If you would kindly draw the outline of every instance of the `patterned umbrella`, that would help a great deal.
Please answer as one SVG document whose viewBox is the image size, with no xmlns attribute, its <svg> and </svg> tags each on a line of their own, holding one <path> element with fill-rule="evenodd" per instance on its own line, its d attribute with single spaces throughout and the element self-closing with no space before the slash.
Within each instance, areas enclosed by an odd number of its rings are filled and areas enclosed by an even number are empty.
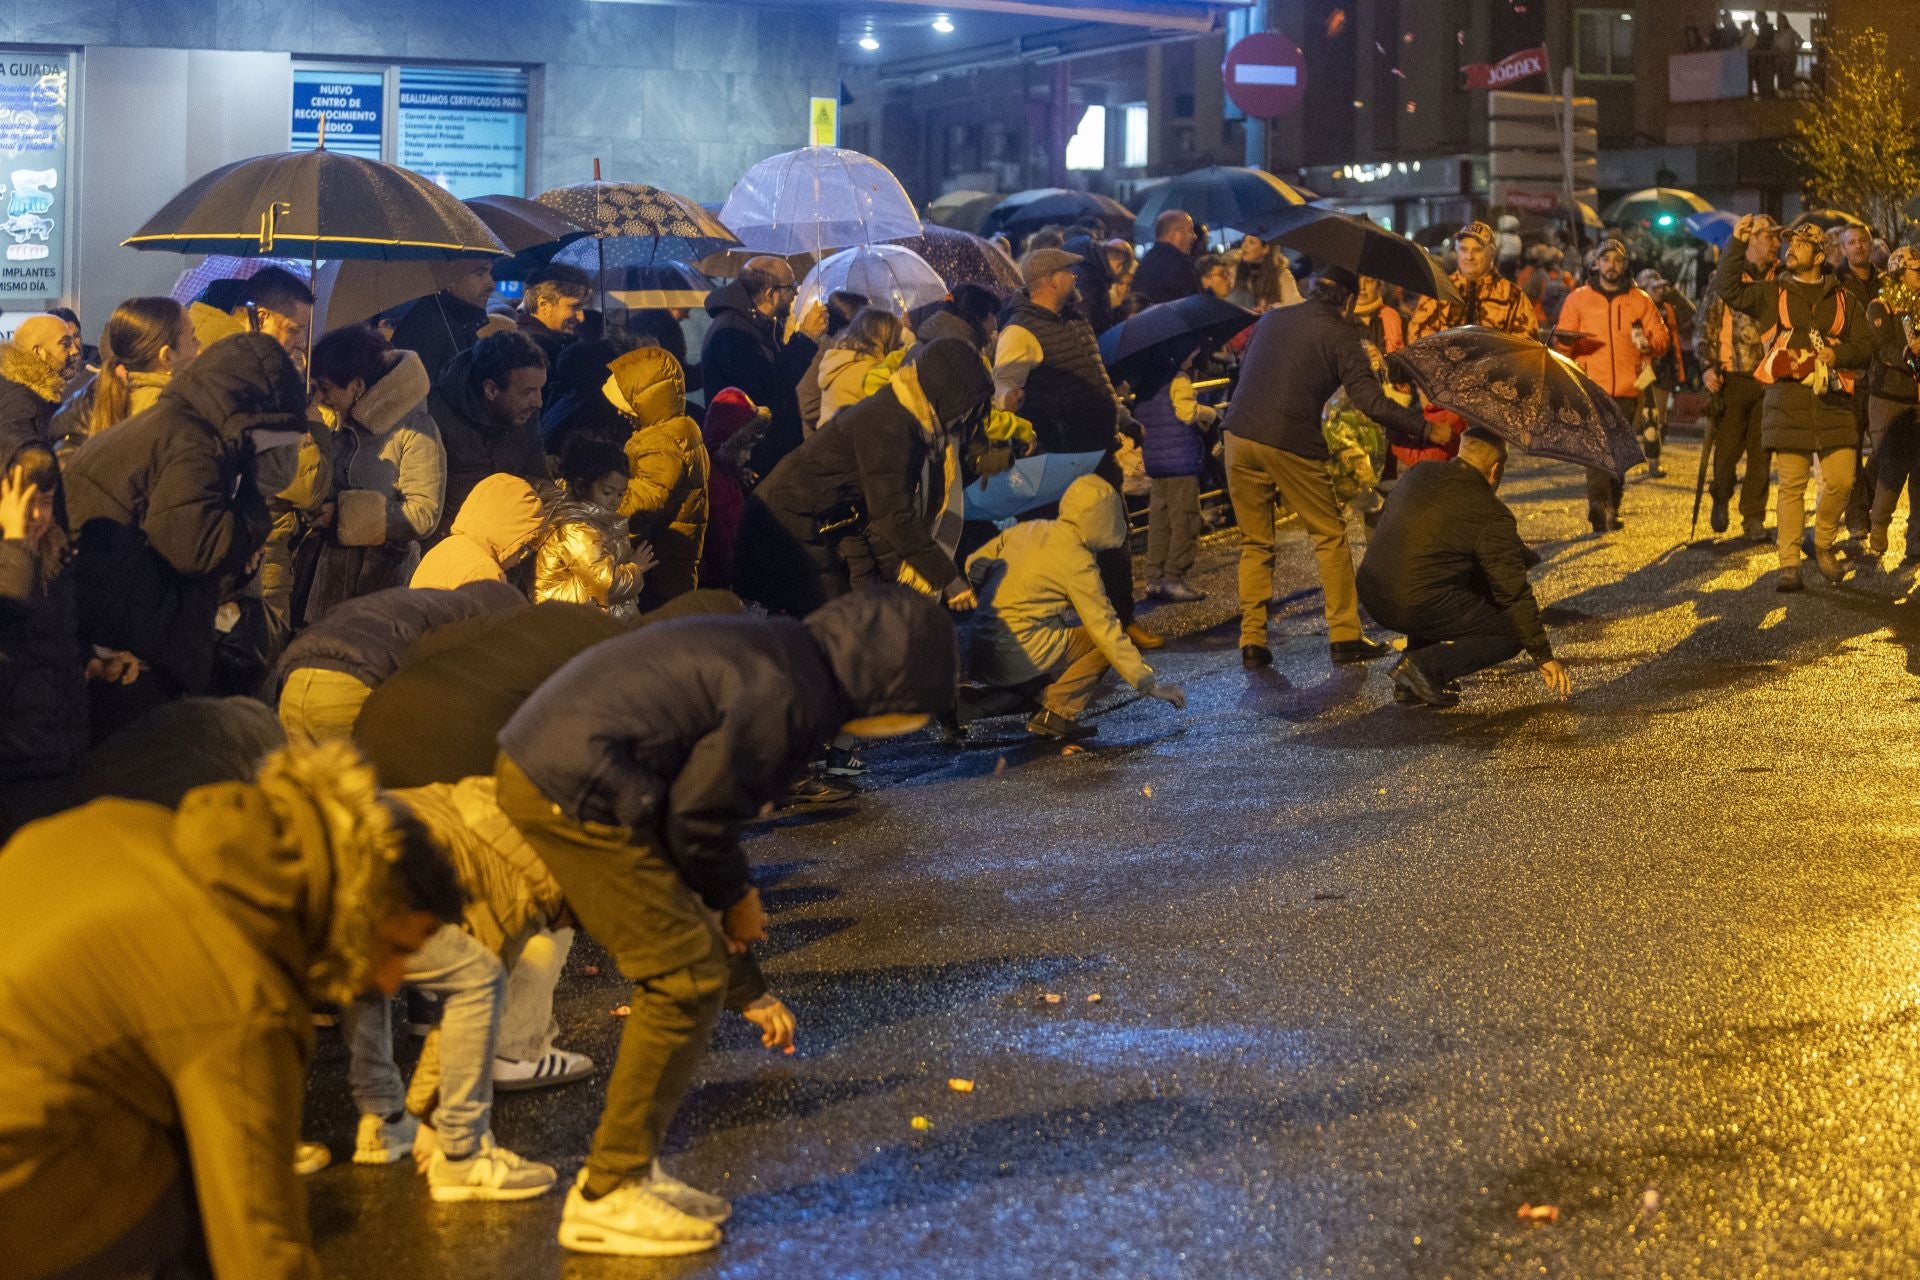
<svg viewBox="0 0 1920 1280">
<path fill-rule="evenodd" d="M 537 197 L 539 203 L 587 229 L 592 239 L 573 242 L 554 255 L 553 260 L 596 272 L 677 262 L 690 262 L 741 243 L 725 226 L 688 198 L 644 184 L 594 181 L 548 190 Z"/>
<path fill-rule="evenodd" d="M 187 186 L 123 244 L 134 249 L 243 256 L 303 256 L 310 259 L 373 258 L 390 260 L 495 257 L 505 252 L 501 242 L 465 205 L 421 175 L 400 167 L 342 153 L 317 150 L 259 156 L 220 167 Z"/>
<path fill-rule="evenodd" d="M 1197 222 L 1212 228 L 1229 228 L 1268 239 L 1267 225 L 1275 213 L 1307 203 L 1302 193 L 1263 170 L 1234 166 L 1209 166 L 1175 177 L 1152 189 L 1144 199 L 1132 229 L 1136 242 L 1153 241 L 1155 220 L 1168 210 L 1185 211 Z"/>
<path fill-rule="evenodd" d="M 903 238 L 892 243 L 912 251 L 934 269 L 950 290 L 962 284 L 973 284 L 986 288 L 1003 301 L 1023 286 L 1017 266 L 997 246 L 975 235 L 929 223 L 920 236 Z"/>
<path fill-rule="evenodd" d="M 884 164 L 859 152 L 828 146 L 811 146 L 773 156 L 753 166 L 733 187 L 720 217 L 748 248 L 781 255 L 883 242 L 921 234 L 922 223 L 899 180 Z"/>
<path fill-rule="evenodd" d="M 812 301 L 824 301 L 831 292 L 848 291 L 867 297 L 873 306 L 883 307 L 902 317 L 917 308 L 946 298 L 949 286 L 932 267 L 910 250 L 897 245 L 887 244 L 852 248 L 823 259 L 802 281 L 794 305 L 794 314 L 804 316 Z"/>
<path fill-rule="evenodd" d="M 1611 398 L 1572 361 L 1532 339 L 1480 327 L 1463 327 L 1434 333 L 1395 352 L 1388 359 L 1434 403 L 1496 433 L 1526 452 L 1601 469 L 1619 477 L 1646 459 L 1630 422 Z"/>
<path fill-rule="evenodd" d="M 258 271 L 271 267 L 283 268 L 310 285 L 309 266 L 307 261 L 264 257 L 237 257 L 221 254 L 208 255 L 201 263 L 182 271 L 168 295 L 184 305 L 192 302 L 211 284 L 219 280 L 249 278 Z"/>
</svg>

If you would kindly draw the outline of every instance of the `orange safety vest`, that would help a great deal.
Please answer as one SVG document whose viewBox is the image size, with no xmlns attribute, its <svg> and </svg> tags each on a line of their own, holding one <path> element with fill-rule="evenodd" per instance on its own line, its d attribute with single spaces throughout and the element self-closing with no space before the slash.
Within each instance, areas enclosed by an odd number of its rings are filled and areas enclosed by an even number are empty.
<svg viewBox="0 0 1920 1280">
<path fill-rule="evenodd" d="M 1791 339 L 1792 326 L 1788 311 L 1788 295 L 1783 287 L 1778 293 L 1779 320 L 1774 337 L 1754 374 L 1755 380 L 1768 386 L 1780 380 L 1801 381 L 1811 374 L 1813 363 L 1811 356 L 1796 353 L 1786 345 Z M 1828 337 L 1837 341 L 1845 331 L 1845 297 L 1836 298 L 1836 309 Z M 1855 391 L 1856 373 L 1835 368 L 1833 372 L 1836 385 L 1850 397 Z"/>
</svg>

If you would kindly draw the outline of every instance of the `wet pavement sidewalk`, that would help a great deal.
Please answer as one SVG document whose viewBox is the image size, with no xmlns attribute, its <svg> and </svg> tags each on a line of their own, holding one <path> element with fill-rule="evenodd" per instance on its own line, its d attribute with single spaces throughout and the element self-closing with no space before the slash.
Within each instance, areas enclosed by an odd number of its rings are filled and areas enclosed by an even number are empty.
<svg viewBox="0 0 1920 1280">
<path fill-rule="evenodd" d="M 503 1206 L 434 1205 L 410 1165 L 330 1168 L 308 1182 L 326 1274 L 344 1277 L 1078 1277 L 1899 1276 L 1920 1274 L 1913 1153 L 1920 1145 L 1920 1107 L 1906 1079 L 1920 1047 L 1920 822 L 1912 571 L 1860 570 L 1846 585 L 1775 595 L 1772 551 L 1729 540 L 1684 545 L 1696 453 L 1670 446 L 1670 479 L 1629 484 L 1620 534 L 1590 537 L 1578 470 L 1518 460 L 1505 492 L 1545 562 L 1533 577 L 1576 696 L 1554 704 L 1524 662 L 1477 677 L 1452 712 L 1395 706 L 1385 668 L 1330 666 L 1309 549 L 1297 532 L 1283 546 L 1272 670 L 1248 673 L 1237 663 L 1231 536 L 1209 541 L 1196 579 L 1208 600 L 1142 614 L 1177 637 L 1149 661 L 1190 694 L 1188 711 L 1114 697 L 1093 748 L 1072 754 L 1024 740 L 1018 719 L 980 723 L 958 752 L 925 737 L 877 749 L 859 803 L 758 827 L 748 843 L 775 920 L 766 969 L 801 1023 L 797 1057 L 771 1055 L 729 1014 L 675 1135 L 677 1174 L 735 1200 L 721 1250 L 675 1263 L 570 1257 L 553 1242 L 562 1196 Z M 597 1117 L 600 1081 L 499 1100 L 499 1140 L 573 1177 Z M 592 945 L 579 946 L 560 992 L 561 1044 L 610 1060 L 623 984 Z M 338 1038 L 326 1035 L 310 1092 L 307 1131 L 347 1160 L 354 1126 Z M 1523 1223 L 1520 1206 L 1552 1205 L 1557 1222 Z"/>
</svg>

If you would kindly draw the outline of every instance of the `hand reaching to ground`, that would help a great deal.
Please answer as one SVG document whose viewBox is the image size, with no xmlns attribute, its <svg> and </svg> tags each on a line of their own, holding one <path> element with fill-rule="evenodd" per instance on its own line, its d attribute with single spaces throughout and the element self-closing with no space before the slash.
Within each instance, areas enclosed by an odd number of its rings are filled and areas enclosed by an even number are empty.
<svg viewBox="0 0 1920 1280">
<path fill-rule="evenodd" d="M 722 931 L 732 954 L 744 953 L 749 943 L 766 940 L 768 919 L 763 910 L 757 888 L 749 887 L 744 895 L 724 912 L 722 918 Z"/>
<path fill-rule="evenodd" d="M 770 1049 L 777 1049 L 789 1055 L 795 1053 L 794 1040 L 797 1022 L 790 1010 L 777 998 L 769 994 L 762 996 L 742 1009 L 742 1016 L 759 1028 L 763 1045 Z"/>
<path fill-rule="evenodd" d="M 1555 658 L 1540 665 L 1539 670 L 1541 677 L 1547 688 L 1557 699 L 1564 701 L 1570 696 L 1571 688 L 1570 676 L 1565 666 Z"/>
<path fill-rule="evenodd" d="M 1164 683 L 1153 679 L 1140 689 L 1144 695 L 1164 702 L 1178 710 L 1184 710 L 1186 705 L 1186 696 L 1182 687 L 1176 684 Z"/>
</svg>

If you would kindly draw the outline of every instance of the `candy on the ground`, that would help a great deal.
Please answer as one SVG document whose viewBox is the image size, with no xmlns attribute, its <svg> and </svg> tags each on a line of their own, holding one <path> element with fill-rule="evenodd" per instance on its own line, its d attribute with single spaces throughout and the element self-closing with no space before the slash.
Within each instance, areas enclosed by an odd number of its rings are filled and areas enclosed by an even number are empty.
<svg viewBox="0 0 1920 1280">
<path fill-rule="evenodd" d="M 929 1130 L 933 1127 L 932 1122 L 926 1116 L 914 1116 L 910 1123 L 913 1129 L 922 1131 Z"/>
<path fill-rule="evenodd" d="M 1099 992 L 1089 994 L 1086 998 L 1086 1002 L 1092 1004 L 1101 1002 L 1103 998 Z"/>
<path fill-rule="evenodd" d="M 1069 756 L 1082 753 L 1082 748 L 1076 745 L 1069 745 L 1063 747 L 1060 754 L 1063 756 Z"/>
<path fill-rule="evenodd" d="M 1142 794 L 1150 799 L 1153 793 L 1151 785 L 1149 784 L 1142 786 Z"/>
<path fill-rule="evenodd" d="M 1550 1223 L 1557 1223 L 1561 1213 L 1556 1206 L 1546 1204 L 1536 1205 L 1522 1203 L 1516 1214 L 1519 1220 L 1533 1224 Z"/>
<path fill-rule="evenodd" d="M 584 976 L 598 976 L 600 973 L 600 966 L 588 964 L 583 965 L 581 971 Z"/>
<path fill-rule="evenodd" d="M 1047 993 L 1042 996 L 1044 1003 L 1050 1004 L 1059 1004 L 1062 1000 L 1062 996 L 1056 993 Z"/>
<path fill-rule="evenodd" d="M 624 1004 L 615 1007 L 612 1011 L 612 1016 L 624 1018 L 630 1016 L 631 1012 L 630 1006 Z"/>
<path fill-rule="evenodd" d="M 952 1091 L 962 1093 L 971 1093 L 975 1087 L 975 1082 L 969 1079 L 955 1077 L 948 1080 L 948 1086 Z"/>
<path fill-rule="evenodd" d="M 1002 756 L 997 759 L 993 773 L 997 776 L 1002 775 L 1006 772 L 1007 766 L 1006 756 Z"/>
</svg>

